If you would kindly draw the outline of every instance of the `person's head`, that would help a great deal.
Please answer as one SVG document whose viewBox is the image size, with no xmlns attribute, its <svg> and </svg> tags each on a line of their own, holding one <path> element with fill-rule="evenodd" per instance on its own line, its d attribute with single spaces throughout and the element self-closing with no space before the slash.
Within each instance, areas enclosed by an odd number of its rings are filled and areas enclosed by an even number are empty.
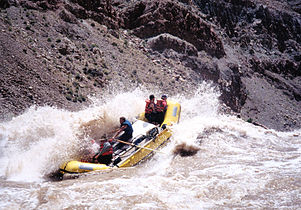
<svg viewBox="0 0 301 210">
<path fill-rule="evenodd" d="M 162 100 L 166 100 L 167 99 L 167 95 L 163 94 L 161 97 Z"/>
<path fill-rule="evenodd" d="M 155 99 L 154 95 L 150 95 L 149 98 L 150 100 L 154 100 Z"/>
<path fill-rule="evenodd" d="M 126 121 L 126 118 L 124 117 L 120 117 L 120 123 L 122 123 Z"/>
</svg>

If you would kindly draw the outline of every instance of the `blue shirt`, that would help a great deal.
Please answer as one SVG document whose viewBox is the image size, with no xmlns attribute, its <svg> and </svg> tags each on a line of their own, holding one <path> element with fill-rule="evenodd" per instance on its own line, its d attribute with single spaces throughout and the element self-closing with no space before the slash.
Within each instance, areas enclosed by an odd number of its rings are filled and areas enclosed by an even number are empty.
<svg viewBox="0 0 301 210">
<path fill-rule="evenodd" d="M 133 130 L 131 123 L 127 120 L 124 120 L 126 121 L 122 123 L 120 127 L 121 127 L 125 125 L 126 125 L 126 128 L 124 130 L 124 135 L 127 135 L 132 136 Z"/>
</svg>

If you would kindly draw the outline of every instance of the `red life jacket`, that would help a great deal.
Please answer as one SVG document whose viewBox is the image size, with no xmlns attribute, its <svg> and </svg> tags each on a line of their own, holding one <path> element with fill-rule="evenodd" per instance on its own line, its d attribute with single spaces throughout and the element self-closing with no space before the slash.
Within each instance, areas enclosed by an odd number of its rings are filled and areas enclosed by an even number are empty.
<svg viewBox="0 0 301 210">
<path fill-rule="evenodd" d="M 167 107 L 167 102 L 164 100 L 157 100 L 156 108 L 157 112 L 162 112 L 166 111 Z"/>
<path fill-rule="evenodd" d="M 155 104 L 149 100 L 144 101 L 146 102 L 145 111 L 145 113 L 149 114 L 155 111 L 154 109 L 153 111 L 153 109 L 150 105 L 153 103 L 155 107 Z"/>
<path fill-rule="evenodd" d="M 114 147 L 110 146 L 109 150 L 103 153 L 102 156 L 104 156 L 108 155 L 113 154 L 113 148 Z M 103 142 L 100 144 L 100 148 L 99 151 L 102 151 L 103 147 L 105 142 Z"/>
</svg>

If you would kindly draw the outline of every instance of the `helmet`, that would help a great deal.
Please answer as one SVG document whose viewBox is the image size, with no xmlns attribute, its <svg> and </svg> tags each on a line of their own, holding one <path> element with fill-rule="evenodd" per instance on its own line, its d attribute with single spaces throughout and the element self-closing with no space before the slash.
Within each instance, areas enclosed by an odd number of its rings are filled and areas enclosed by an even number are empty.
<svg viewBox="0 0 301 210">
<path fill-rule="evenodd" d="M 167 95 L 165 94 L 164 93 L 161 97 L 161 99 L 166 98 L 167 98 Z"/>
</svg>

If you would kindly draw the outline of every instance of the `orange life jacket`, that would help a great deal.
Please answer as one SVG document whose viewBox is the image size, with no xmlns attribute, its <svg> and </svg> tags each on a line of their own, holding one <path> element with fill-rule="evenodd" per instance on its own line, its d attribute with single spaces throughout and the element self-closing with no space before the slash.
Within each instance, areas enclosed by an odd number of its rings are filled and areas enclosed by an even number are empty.
<svg viewBox="0 0 301 210">
<path fill-rule="evenodd" d="M 150 105 L 153 103 L 155 107 L 155 104 L 149 100 L 144 101 L 146 102 L 145 111 L 145 113 L 149 114 L 155 111 L 154 109 L 153 111 L 153 109 Z"/>
<path fill-rule="evenodd" d="M 157 100 L 156 108 L 157 112 L 162 112 L 166 111 L 167 107 L 167 102 L 164 100 Z"/>
<path fill-rule="evenodd" d="M 109 150 L 103 153 L 102 156 L 104 156 L 108 155 L 113 154 L 113 148 L 114 147 L 110 146 Z M 105 142 L 103 142 L 100 144 L 100 148 L 99 151 L 102 151 L 103 147 Z"/>
</svg>

